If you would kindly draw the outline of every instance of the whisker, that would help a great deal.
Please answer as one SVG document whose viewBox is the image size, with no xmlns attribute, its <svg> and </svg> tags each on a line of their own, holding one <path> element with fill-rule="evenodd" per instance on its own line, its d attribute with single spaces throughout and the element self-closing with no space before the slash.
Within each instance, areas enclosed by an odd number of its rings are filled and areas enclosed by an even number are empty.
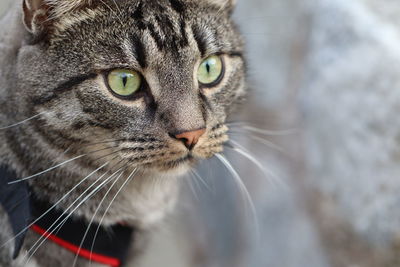
<svg viewBox="0 0 400 267">
<path fill-rule="evenodd" d="M 194 172 L 190 172 L 190 173 L 193 178 L 193 180 L 195 188 L 196 190 L 196 187 L 200 189 L 201 189 L 201 186 L 198 180 L 197 181 L 197 177 L 192 173 Z"/>
<path fill-rule="evenodd" d="M 240 190 L 247 201 L 251 209 L 252 214 L 256 229 L 256 235 L 259 236 L 260 229 L 259 227 L 257 214 L 255 206 L 253 201 L 247 188 L 243 182 L 240 176 L 231 164 L 226 158 L 226 157 L 221 154 L 215 154 L 216 158 L 222 163 L 231 174 L 238 185 Z"/>
<path fill-rule="evenodd" d="M 271 136 L 280 136 L 297 134 L 299 131 L 299 129 L 275 130 L 268 130 L 255 127 L 242 122 L 230 122 L 232 123 L 227 123 L 228 126 L 233 126 L 233 127 L 237 126 L 241 128 L 238 129 L 242 129 L 245 130 L 264 135 Z"/>
<path fill-rule="evenodd" d="M 231 135 L 241 135 L 245 134 L 245 136 L 258 142 L 266 146 L 282 153 L 287 154 L 287 151 L 283 148 L 270 141 L 254 135 L 253 134 L 249 134 L 246 132 L 242 131 L 232 132 L 232 130 L 230 130 L 229 133 Z"/>
<path fill-rule="evenodd" d="M 64 150 L 60 156 L 59 158 L 58 156 L 59 160 L 62 156 L 66 155 L 70 150 L 71 152 L 72 146 L 73 145 L 70 146 L 66 149 Z"/>
<path fill-rule="evenodd" d="M 101 190 L 105 185 L 109 183 L 114 176 L 121 170 L 117 170 L 119 171 L 115 172 L 100 184 L 94 189 L 70 212 L 67 212 L 89 191 L 99 180 L 107 174 L 104 174 L 101 176 L 78 197 L 60 216 L 54 223 L 50 226 L 45 235 L 41 236 L 28 251 L 26 255 L 30 255 L 26 263 L 28 263 L 32 257 L 36 252 L 50 236 L 68 220 L 72 215 L 83 203 L 89 199 L 95 194 Z M 70 213 L 57 225 L 56 225 L 60 219 L 68 213 Z"/>
<path fill-rule="evenodd" d="M 110 146 L 112 147 L 107 147 L 100 149 L 88 152 L 87 155 L 92 154 L 93 154 L 104 151 L 118 147 L 119 146 Z"/>
<path fill-rule="evenodd" d="M 45 216 L 58 205 L 64 200 L 77 188 L 86 181 L 93 175 L 105 167 L 110 163 L 108 162 L 107 162 L 92 172 L 84 178 L 76 185 L 69 191 L 59 200 L 45 212 L 26 227 L 12 238 L 6 241 L 0 248 L 0 249 L 4 247 L 6 245 L 15 240 L 15 238 L 19 237 L 21 235 L 31 227 Z"/>
<path fill-rule="evenodd" d="M 128 141 L 134 142 L 139 140 L 146 141 L 146 138 L 128 138 L 124 137 L 126 138 L 110 139 L 105 139 L 94 142 L 84 144 L 83 147 L 94 146 L 94 145 L 111 143 L 114 142 L 130 142 Z M 151 138 L 151 141 L 150 139 L 147 141 L 156 142 L 160 142 L 162 141 L 154 138 Z"/>
<path fill-rule="evenodd" d="M 122 138 L 120 139 L 106 139 L 101 141 L 90 143 L 86 143 L 88 144 L 83 145 L 83 147 L 88 147 L 102 144 L 106 144 L 116 142 L 124 141 L 126 139 L 122 139 Z"/>
<path fill-rule="evenodd" d="M 193 183 L 192 183 L 194 179 L 192 181 L 191 177 L 195 177 L 192 173 L 191 174 L 188 178 L 189 179 L 185 179 L 185 180 L 189 186 L 189 187 L 196 199 L 198 201 L 200 200 L 198 195 L 196 191 L 194 185 L 193 187 Z"/>
<path fill-rule="evenodd" d="M 274 184 L 278 185 L 281 187 L 287 188 L 287 186 L 275 173 L 268 169 L 263 166 L 260 161 L 250 154 L 251 153 L 238 143 L 233 140 L 228 141 L 230 142 L 234 145 L 232 146 L 228 146 L 226 147 L 230 148 L 246 158 L 256 165 L 266 176 L 272 177 L 272 182 L 273 180 Z"/>
<path fill-rule="evenodd" d="M 114 169 L 122 168 L 123 164 L 124 164 L 126 163 L 128 159 L 121 159 L 121 160 L 117 162 L 113 168 L 112 167 L 111 171 Z M 113 160 L 117 158 L 119 156 L 117 156 L 113 158 Z"/>
<path fill-rule="evenodd" d="M 15 127 L 16 127 L 30 121 L 35 119 L 47 113 L 48 112 L 43 112 L 38 114 L 37 114 L 31 117 L 16 123 L 4 127 L 0 127 L 0 130 L 4 130 L 9 129 Z"/>
<path fill-rule="evenodd" d="M 116 1 L 114 0 L 112 0 L 117 9 L 117 11 L 120 13 L 118 15 L 120 19 L 120 15 L 122 14 L 122 11 L 119 7 Z M 121 22 L 122 24 L 122 21 Z"/>
<path fill-rule="evenodd" d="M 104 4 L 112 13 L 116 15 L 117 19 L 119 20 L 122 25 L 123 23 L 120 15 L 122 14 L 120 9 L 119 8 L 117 4 L 114 0 L 113 1 L 117 9 L 117 11 L 121 12 L 120 13 L 116 12 L 107 4 L 102 0 L 99 1 Z"/>
<path fill-rule="evenodd" d="M 103 187 L 93 190 L 97 192 L 93 192 L 92 190 L 93 195 L 99 192 L 103 189 L 104 186 L 108 185 L 108 183 L 110 183 L 112 178 L 119 172 L 121 171 L 123 172 L 126 170 L 121 170 L 124 168 L 121 168 L 115 172 L 113 173 L 112 173 L 111 169 L 114 168 L 115 164 L 110 170 L 109 172 L 111 172 L 112 174 L 107 178 Z M 55 227 L 54 232 L 55 230 L 57 234 L 59 232 L 67 221 L 68 219 L 76 209 L 74 209 L 68 216 L 68 217 L 63 220 L 59 225 L 60 226 Z M 86 200 L 83 200 L 78 206 L 77 208 L 83 204 Z M 103 178 L 106 174 L 103 174 L 99 179 Z M 81 195 L 79 198 L 80 198 L 83 196 Z M 56 231 L 57 227 L 59 229 Z M 111 159 L 110 163 L 112 161 Z M 97 183 L 96 181 L 95 183 Z M 93 187 L 92 185 L 91 187 Z"/>
<path fill-rule="evenodd" d="M 115 148 L 118 146 L 113 146 L 115 147 L 109 147 L 100 149 L 93 151 L 88 152 L 88 153 L 77 156 L 71 159 L 69 159 L 65 161 L 47 169 L 38 173 L 13 181 L 9 182 L 8 185 L 10 185 L 29 180 L 42 175 L 46 173 L 59 168 L 69 163 L 89 155 Z M 118 150 L 100 157 L 94 161 L 98 161 L 98 160 L 117 153 L 121 151 L 122 150 Z"/>
<path fill-rule="evenodd" d="M 117 11 L 118 11 L 116 15 L 117 15 L 117 17 L 121 24 L 123 24 L 123 22 L 121 18 L 122 11 L 120 9 L 118 5 L 115 0 L 112 0 L 114 4 L 116 7 Z"/>
<path fill-rule="evenodd" d="M 79 248 L 77 252 L 72 266 L 75 267 L 76 264 L 78 259 L 78 256 L 81 250 L 83 244 L 86 239 L 87 236 L 95 218 L 103 203 L 115 185 L 120 179 L 124 173 L 125 172 L 121 172 L 121 173 L 115 180 L 107 191 L 104 196 L 99 203 L 91 219 L 85 232 L 81 242 L 79 246 Z"/>
<path fill-rule="evenodd" d="M 103 221 L 107 213 L 118 196 L 122 190 L 132 179 L 135 175 L 137 171 L 137 168 L 135 168 L 132 172 L 126 179 L 124 183 L 122 184 L 120 188 L 116 193 L 103 214 L 103 215 L 99 223 L 95 233 L 94 238 L 91 245 L 90 256 L 90 267 L 92 263 L 92 256 L 95 242 L 99 231 Z"/>
<path fill-rule="evenodd" d="M 191 171 L 195 176 L 206 188 L 212 192 L 214 190 L 212 190 L 210 185 L 205 181 L 205 179 L 200 176 L 200 175 L 195 169 L 191 169 Z"/>
<path fill-rule="evenodd" d="M 249 135 L 250 138 L 266 146 L 276 150 L 282 153 L 287 154 L 287 151 L 283 148 L 277 145 L 272 142 L 259 137 L 253 135 Z"/>
<path fill-rule="evenodd" d="M 114 10 L 107 4 L 102 0 L 99 1 L 104 4 L 113 14 L 114 12 Z"/>
<path fill-rule="evenodd" d="M 9 182 L 8 184 L 10 185 L 14 184 L 31 179 L 46 173 L 58 168 L 83 157 L 87 155 L 85 154 L 83 154 L 81 155 L 68 160 L 56 165 L 45 170 L 30 176 L 24 178 Z"/>
<path fill-rule="evenodd" d="M 116 154 L 122 151 L 124 149 L 120 149 L 120 150 L 115 151 L 108 154 L 102 156 L 94 160 L 97 161 L 98 161 L 109 156 Z"/>
</svg>

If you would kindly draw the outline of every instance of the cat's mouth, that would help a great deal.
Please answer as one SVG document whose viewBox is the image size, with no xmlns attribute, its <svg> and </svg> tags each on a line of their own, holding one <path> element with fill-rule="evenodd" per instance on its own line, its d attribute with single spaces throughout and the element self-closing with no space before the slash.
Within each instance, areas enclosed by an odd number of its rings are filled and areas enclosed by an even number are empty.
<svg viewBox="0 0 400 267">
<path fill-rule="evenodd" d="M 83 151 L 85 153 L 89 154 L 98 161 L 99 158 L 104 161 L 108 160 L 114 165 L 118 167 L 125 165 L 130 165 L 135 168 L 152 170 L 158 172 L 184 171 L 188 170 L 201 160 L 212 158 L 214 155 L 222 152 L 224 143 L 230 139 L 227 134 L 228 128 L 222 124 L 219 126 L 212 127 L 199 141 L 194 147 L 189 148 L 184 146 L 182 143 L 172 139 L 167 141 L 153 137 L 143 136 L 118 140 L 111 144 L 102 142 L 95 146 L 91 146 L 89 152 Z M 91 153 L 92 149 L 97 153 Z"/>
</svg>

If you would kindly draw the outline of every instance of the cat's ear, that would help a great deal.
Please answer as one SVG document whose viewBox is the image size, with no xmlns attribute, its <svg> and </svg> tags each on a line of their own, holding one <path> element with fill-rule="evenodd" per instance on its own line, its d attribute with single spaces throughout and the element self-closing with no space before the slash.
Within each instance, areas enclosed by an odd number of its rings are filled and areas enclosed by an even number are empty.
<svg viewBox="0 0 400 267">
<path fill-rule="evenodd" d="M 24 23 L 28 31 L 34 34 L 38 34 L 42 32 L 45 28 L 47 19 L 48 21 L 49 11 L 49 7 L 45 0 L 23 0 L 23 13 Z"/>
<path fill-rule="evenodd" d="M 23 0 L 23 6 L 24 22 L 27 30 L 35 35 L 41 34 L 48 30 L 49 26 L 50 28 L 54 22 L 60 19 L 64 16 L 73 12 L 93 5 L 95 1 L 91 0 Z"/>
</svg>

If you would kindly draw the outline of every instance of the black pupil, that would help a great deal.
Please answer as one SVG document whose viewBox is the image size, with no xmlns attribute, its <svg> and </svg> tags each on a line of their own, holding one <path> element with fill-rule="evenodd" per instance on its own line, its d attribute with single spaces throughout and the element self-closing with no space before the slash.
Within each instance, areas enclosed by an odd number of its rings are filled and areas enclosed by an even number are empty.
<svg viewBox="0 0 400 267">
<path fill-rule="evenodd" d="M 207 63 L 206 66 L 207 72 L 210 73 L 211 67 L 209 63 Z"/>
<path fill-rule="evenodd" d="M 122 79 L 124 87 L 126 87 L 126 86 L 128 79 L 127 75 L 123 74 Z"/>
</svg>

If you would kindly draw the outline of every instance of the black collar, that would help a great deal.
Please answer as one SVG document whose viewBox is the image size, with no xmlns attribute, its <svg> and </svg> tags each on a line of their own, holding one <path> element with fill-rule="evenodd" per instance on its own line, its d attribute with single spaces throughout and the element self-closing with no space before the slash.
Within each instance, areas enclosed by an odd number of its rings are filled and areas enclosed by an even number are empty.
<svg viewBox="0 0 400 267">
<path fill-rule="evenodd" d="M 14 184 L 10 184 L 8 183 L 17 179 L 16 174 L 8 168 L 4 166 L 0 166 L 0 203 L 8 214 L 11 225 L 15 238 L 14 259 L 18 256 L 19 252 L 22 247 L 27 231 L 25 230 L 29 225 L 32 218 L 31 214 L 30 199 L 30 193 L 26 182 L 22 182 Z"/>
<path fill-rule="evenodd" d="M 26 234 L 28 228 L 37 233 L 48 238 L 48 240 L 53 242 L 66 249 L 84 258 L 100 263 L 114 267 L 118 267 L 124 264 L 133 239 L 133 229 L 129 227 L 118 225 L 112 226 L 108 228 L 100 227 L 96 224 L 91 225 L 82 246 L 80 246 L 82 239 L 86 232 L 89 225 L 85 220 L 78 218 L 68 218 L 62 228 L 55 231 L 49 227 L 62 215 L 62 220 L 67 217 L 63 212 L 55 209 L 48 211 L 51 206 L 50 204 L 39 200 L 33 195 L 26 182 L 23 181 L 15 184 L 8 183 L 17 179 L 15 172 L 6 167 L 0 167 L 0 203 L 8 214 L 15 238 L 15 242 L 14 259 L 18 256 L 19 252 L 22 247 Z M 38 220 L 46 211 L 47 214 Z M 92 251 L 92 242 L 94 245 Z M 95 240 L 96 231 L 97 235 Z"/>
</svg>

